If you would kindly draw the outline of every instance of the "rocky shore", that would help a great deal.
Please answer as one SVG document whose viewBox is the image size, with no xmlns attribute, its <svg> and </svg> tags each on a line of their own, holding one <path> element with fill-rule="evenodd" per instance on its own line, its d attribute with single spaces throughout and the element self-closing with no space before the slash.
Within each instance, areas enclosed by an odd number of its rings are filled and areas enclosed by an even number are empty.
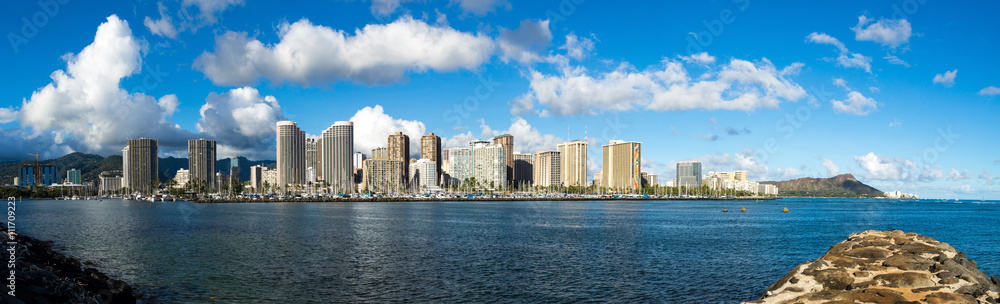
<svg viewBox="0 0 1000 304">
<path fill-rule="evenodd" d="M 949 245 L 926 236 L 897 230 L 889 231 L 870 231 L 853 234 L 846 240 L 832 246 L 828 252 L 815 261 L 800 265 L 769 287 L 760 299 L 748 303 L 974 303 L 997 303 L 1000 296 L 1000 280 L 995 276 L 991 277 L 977 269 L 976 261 L 967 259 L 965 255 Z"/>
<path fill-rule="evenodd" d="M 95 269 L 93 264 L 66 255 L 53 248 L 50 241 L 44 241 L 18 234 L 16 238 L 15 250 L 17 258 L 15 273 L 15 294 L 11 297 L 9 286 L 3 289 L 4 293 L 0 297 L 0 303 L 95 303 L 134 304 L 137 300 L 130 285 L 120 280 L 111 278 Z M 9 246 L 4 244 L 4 257 L 8 255 Z M 5 279 L 10 275 L 10 269 L 4 275 Z M 6 237 L 7 231 L 4 227 L 3 232 Z M 4 286 L 10 283 L 6 279 Z"/>
</svg>

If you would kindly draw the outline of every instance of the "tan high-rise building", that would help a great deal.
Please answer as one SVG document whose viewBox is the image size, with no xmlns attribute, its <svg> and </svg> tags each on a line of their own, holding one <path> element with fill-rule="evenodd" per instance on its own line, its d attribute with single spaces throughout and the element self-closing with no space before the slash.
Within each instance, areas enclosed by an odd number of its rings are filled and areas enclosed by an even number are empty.
<svg viewBox="0 0 1000 304">
<path fill-rule="evenodd" d="M 514 165 L 513 149 L 514 143 L 514 137 L 509 134 L 504 134 L 494 137 L 493 140 L 494 144 L 503 146 L 506 152 L 505 158 L 506 160 L 506 183 L 510 185 L 513 181 Z"/>
<path fill-rule="evenodd" d="M 579 140 L 575 140 L 570 142 L 566 142 L 558 145 L 557 149 L 560 154 L 561 168 L 560 178 L 563 186 L 586 186 L 588 173 L 587 168 L 587 143 Z"/>
<path fill-rule="evenodd" d="M 362 188 L 367 190 L 371 193 L 380 193 L 384 194 L 399 193 L 404 191 L 402 170 L 404 162 L 385 158 L 375 158 L 363 160 L 362 181 Z"/>
<path fill-rule="evenodd" d="M 372 149 L 371 156 L 372 159 L 380 158 L 384 158 L 388 159 L 388 149 L 384 147 L 378 147 Z"/>
<path fill-rule="evenodd" d="M 625 189 L 638 190 L 641 186 L 641 143 L 635 142 L 626 142 L 618 140 L 611 140 L 609 144 L 602 146 L 603 150 L 602 185 L 614 189 Z"/>
<path fill-rule="evenodd" d="M 283 193 L 287 190 L 289 185 L 304 184 L 306 179 L 305 140 L 305 133 L 298 128 L 295 122 L 289 121 L 280 121 L 276 123 L 277 155 L 277 168 L 278 175 L 277 186 Z"/>
<path fill-rule="evenodd" d="M 400 178 L 405 180 L 409 172 L 409 158 L 410 160 L 409 137 L 401 132 L 396 132 L 388 137 L 388 158 L 391 160 L 397 160 L 403 162 L 403 170 Z"/>
<path fill-rule="evenodd" d="M 127 187 L 131 191 L 138 191 L 144 193 L 150 193 L 154 190 L 152 182 L 158 179 L 159 175 L 158 168 L 158 139 L 153 139 L 141 138 L 139 139 L 129 139 L 127 145 L 123 150 L 123 187 Z"/>
<path fill-rule="evenodd" d="M 189 181 L 195 181 L 200 184 L 200 181 L 204 181 L 209 189 L 215 188 L 216 158 L 216 141 L 204 139 L 193 139 L 188 141 L 189 163 L 188 169 L 189 171 Z"/>
<path fill-rule="evenodd" d="M 534 182 L 536 186 L 547 187 L 561 185 L 561 181 L 560 176 L 561 172 L 560 165 L 561 165 L 560 154 L 558 151 L 540 151 L 536 153 L 534 168 Z"/>
<path fill-rule="evenodd" d="M 420 158 L 429 160 L 435 162 L 436 170 L 438 177 L 436 177 L 436 181 L 440 182 L 440 175 L 444 172 L 442 171 L 443 159 L 443 155 L 441 147 L 441 138 L 433 133 L 429 133 L 426 135 L 421 137 L 421 143 Z"/>
</svg>

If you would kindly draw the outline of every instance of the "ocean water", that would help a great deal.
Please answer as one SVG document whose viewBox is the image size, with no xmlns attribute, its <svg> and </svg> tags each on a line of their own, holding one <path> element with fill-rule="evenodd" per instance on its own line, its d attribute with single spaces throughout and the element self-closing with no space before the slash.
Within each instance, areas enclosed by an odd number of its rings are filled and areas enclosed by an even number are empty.
<svg viewBox="0 0 1000 304">
<path fill-rule="evenodd" d="M 17 223 L 20 232 L 54 242 L 66 252 L 97 264 L 104 272 L 135 284 L 148 302 L 181 303 L 422 302 L 484 302 L 551 303 L 602 302 L 731 303 L 757 299 L 767 287 L 798 265 L 816 258 L 855 231 L 896 229 L 928 235 L 965 252 L 987 274 L 1000 275 L 1000 207 L 997 202 L 906 200 L 813 199 L 792 198 L 772 201 L 652 201 L 335 203 L 199 204 L 184 202 L 155 203 L 115 200 L 91 201 L 24 201 L 18 204 Z"/>
</svg>

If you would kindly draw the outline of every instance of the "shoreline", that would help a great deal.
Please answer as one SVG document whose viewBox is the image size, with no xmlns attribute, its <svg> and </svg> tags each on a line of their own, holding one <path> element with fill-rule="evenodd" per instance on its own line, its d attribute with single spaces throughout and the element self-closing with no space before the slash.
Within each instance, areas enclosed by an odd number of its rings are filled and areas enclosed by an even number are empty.
<svg viewBox="0 0 1000 304">
<path fill-rule="evenodd" d="M 135 288 L 125 281 L 110 277 L 99 270 L 94 263 L 72 256 L 53 246 L 53 241 L 41 240 L 19 233 L 15 235 L 16 267 L 8 270 L 14 272 L 16 286 L 14 290 L 15 295 L 11 297 L 9 286 L 0 297 L 2 303 L 110 303 L 135 304 L 142 296 L 134 293 Z M 2 226 L 2 233 L 7 234 L 7 228 Z"/>
<path fill-rule="evenodd" d="M 760 200 L 774 200 L 783 199 L 780 197 L 754 197 L 732 198 L 653 198 L 631 197 L 620 197 L 616 198 L 608 197 L 498 197 L 495 198 L 487 197 L 466 198 L 462 197 L 434 198 L 406 197 L 382 198 L 375 198 L 364 197 L 360 198 L 342 198 L 338 199 L 322 198 L 278 199 L 271 200 L 267 199 L 233 199 L 221 198 L 217 199 L 209 198 L 201 198 L 194 200 L 186 200 L 198 203 L 326 203 L 349 202 L 480 202 L 521 201 L 737 201 Z"/>
</svg>

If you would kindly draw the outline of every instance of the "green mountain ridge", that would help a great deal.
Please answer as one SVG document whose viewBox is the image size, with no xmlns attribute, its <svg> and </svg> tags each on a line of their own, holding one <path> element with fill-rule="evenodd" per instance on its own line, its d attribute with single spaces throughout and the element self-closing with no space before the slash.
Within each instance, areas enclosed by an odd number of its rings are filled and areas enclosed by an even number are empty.
<svg viewBox="0 0 1000 304">
<path fill-rule="evenodd" d="M 100 173 L 104 171 L 122 170 L 122 155 L 113 155 L 106 157 L 94 154 L 89 154 L 74 152 L 55 159 L 39 160 L 40 164 L 54 164 L 58 166 L 59 172 L 58 178 L 60 181 L 66 177 L 66 172 L 71 169 L 81 169 L 81 178 L 84 182 L 97 180 Z M 159 159 L 159 174 L 161 181 L 165 181 L 175 176 L 178 169 L 188 169 L 188 158 L 165 157 Z M 34 160 L 16 161 L 0 162 L 0 184 L 8 185 L 13 183 L 13 179 L 17 176 L 19 168 L 24 164 L 33 164 Z M 250 180 L 250 167 L 257 165 L 262 165 L 269 168 L 275 168 L 276 162 L 272 160 L 251 161 L 243 157 L 239 157 L 239 164 L 241 180 Z M 217 160 L 217 170 L 223 174 L 230 174 L 230 158 Z"/>
<path fill-rule="evenodd" d="M 785 181 L 766 181 L 760 183 L 776 185 L 778 187 L 780 196 L 801 196 L 824 197 L 879 197 L 883 196 L 883 192 L 875 188 L 858 181 L 852 174 L 842 174 L 828 178 L 810 178 L 808 177 Z"/>
</svg>

